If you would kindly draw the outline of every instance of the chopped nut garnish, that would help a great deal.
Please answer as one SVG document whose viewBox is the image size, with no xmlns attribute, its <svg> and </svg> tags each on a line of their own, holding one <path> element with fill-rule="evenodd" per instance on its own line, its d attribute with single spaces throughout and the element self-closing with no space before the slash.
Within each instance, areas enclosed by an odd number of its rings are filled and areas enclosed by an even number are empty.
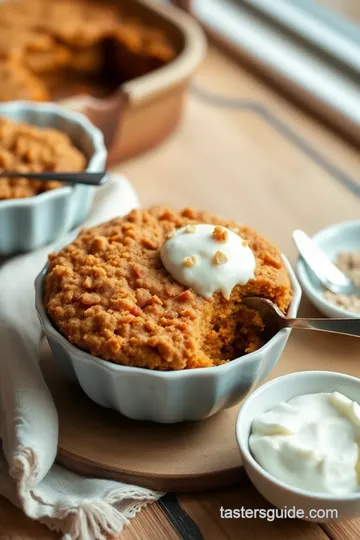
<svg viewBox="0 0 360 540">
<path fill-rule="evenodd" d="M 244 240 L 242 241 L 242 245 L 244 248 L 248 247 L 249 244 L 248 241 Z"/>
<path fill-rule="evenodd" d="M 214 256 L 213 259 L 213 263 L 216 265 L 220 265 L 225 264 L 228 260 L 227 256 L 222 252 L 221 251 L 217 251 Z"/>
<path fill-rule="evenodd" d="M 175 229 L 173 229 L 167 234 L 166 239 L 169 239 L 173 237 L 175 233 Z"/>
<path fill-rule="evenodd" d="M 190 208 L 185 208 L 182 212 L 182 216 L 187 218 L 194 219 L 196 217 L 196 213 L 194 209 Z"/>
<path fill-rule="evenodd" d="M 165 220 L 174 222 L 176 219 L 175 213 L 172 211 L 168 209 L 166 209 L 160 214 L 159 219 L 161 220 Z"/>
<path fill-rule="evenodd" d="M 132 245 L 130 244 L 134 241 L 133 240 L 130 236 L 125 236 L 124 241 L 123 239 L 123 244 L 127 246 L 130 245 Z"/>
<path fill-rule="evenodd" d="M 212 236 L 212 237 L 215 241 L 222 242 L 226 242 L 228 238 L 228 233 L 225 229 L 220 226 L 216 226 L 213 231 Z"/>
<path fill-rule="evenodd" d="M 177 300 L 181 302 L 185 302 L 189 301 L 193 299 L 193 295 L 191 291 L 187 289 L 179 294 L 176 298 Z"/>
<path fill-rule="evenodd" d="M 181 311 L 181 313 L 180 313 L 182 317 L 187 317 L 191 319 L 191 320 L 195 320 L 197 316 L 196 311 L 193 309 L 189 309 L 189 308 Z"/>
<path fill-rule="evenodd" d="M 91 288 L 92 284 L 92 281 L 90 277 L 88 276 L 87 276 L 82 283 L 82 286 L 87 289 Z"/>
<path fill-rule="evenodd" d="M 117 336 L 113 336 L 112 338 L 108 339 L 106 343 L 106 347 L 110 349 L 113 353 L 117 353 L 121 348 L 122 342 L 123 341 L 121 337 Z"/>
<path fill-rule="evenodd" d="M 144 325 L 145 330 L 149 331 L 153 331 L 156 330 L 156 325 L 153 320 L 149 320 L 145 322 Z"/>
<path fill-rule="evenodd" d="M 82 304 L 91 306 L 92 305 L 99 304 L 101 300 L 100 296 L 98 294 L 94 293 L 83 293 L 80 297 L 80 301 Z"/>
<path fill-rule="evenodd" d="M 134 263 L 135 264 L 131 265 L 133 270 L 135 274 L 138 278 L 142 278 L 146 276 L 148 272 L 148 270 L 145 266 L 140 264 Z"/>
<path fill-rule="evenodd" d="M 156 295 L 153 295 L 151 299 L 151 303 L 154 304 L 163 305 L 163 301 Z"/>
<path fill-rule="evenodd" d="M 195 225 L 188 224 L 187 226 L 186 224 L 185 231 L 183 232 L 188 233 L 195 233 L 196 231 L 196 229 Z"/>
<path fill-rule="evenodd" d="M 197 261 L 196 260 L 196 256 L 194 255 L 189 257 L 188 257 L 184 259 L 183 264 L 183 265 L 187 267 L 191 267 L 195 266 Z"/>
<path fill-rule="evenodd" d="M 102 236 L 96 236 L 92 242 L 90 247 L 90 251 L 92 254 L 96 254 L 98 252 L 104 251 L 107 249 L 108 245 L 108 240 L 106 237 Z"/>
<path fill-rule="evenodd" d="M 146 248 L 151 249 L 155 249 L 157 248 L 157 244 L 155 240 L 144 236 L 144 237 L 141 238 L 141 244 Z"/>
</svg>

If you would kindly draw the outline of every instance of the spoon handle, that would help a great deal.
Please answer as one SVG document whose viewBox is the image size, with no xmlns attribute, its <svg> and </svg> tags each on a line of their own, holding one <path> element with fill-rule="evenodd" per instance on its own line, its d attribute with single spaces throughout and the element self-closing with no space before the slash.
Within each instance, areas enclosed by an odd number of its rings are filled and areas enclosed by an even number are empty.
<svg viewBox="0 0 360 540">
<path fill-rule="evenodd" d="M 20 177 L 30 179 L 40 180 L 45 182 L 50 181 L 59 181 L 73 185 L 79 184 L 96 186 L 101 185 L 106 182 L 106 171 L 100 172 L 80 172 L 72 173 L 50 172 L 28 173 L 22 173 L 14 171 L 0 171 L 0 179 L 4 177 L 9 178 L 16 178 Z"/>
<path fill-rule="evenodd" d="M 360 318 L 356 319 L 340 319 L 316 318 L 312 319 L 299 318 L 295 319 L 286 319 L 286 326 L 295 329 L 315 330 L 318 331 L 342 334 L 352 336 L 360 337 Z"/>
</svg>

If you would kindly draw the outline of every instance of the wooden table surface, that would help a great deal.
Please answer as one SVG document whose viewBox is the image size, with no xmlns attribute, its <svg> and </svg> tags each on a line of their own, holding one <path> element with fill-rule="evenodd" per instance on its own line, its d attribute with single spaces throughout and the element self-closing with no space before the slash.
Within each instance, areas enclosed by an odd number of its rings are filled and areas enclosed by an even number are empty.
<svg viewBox="0 0 360 540">
<path fill-rule="evenodd" d="M 179 207 L 193 205 L 250 224 L 272 238 L 294 263 L 296 254 L 291 239 L 291 230 L 302 227 L 310 234 L 332 222 L 360 218 L 360 156 L 356 150 L 287 102 L 254 77 L 213 48 L 195 79 L 187 104 L 184 119 L 177 132 L 159 148 L 117 168 L 131 179 L 143 205 L 162 203 Z M 355 539 L 360 536 L 360 521 L 320 525 L 294 520 L 279 520 L 221 519 L 220 508 L 269 508 L 268 504 L 251 486 L 247 480 L 242 479 L 238 486 L 225 490 L 197 494 L 167 495 L 164 499 L 141 512 L 121 534 L 123 540 L 193 539 L 220 540 L 263 540 L 276 537 L 286 540 L 338 540 Z M 304 369 L 326 369 L 327 359 L 337 354 L 340 371 L 354 372 L 360 356 L 360 342 L 352 338 L 318 335 L 299 336 L 293 333 L 283 356 L 273 374 L 291 370 L 291 357 L 303 357 Z M 23 514 L 0 498 L 0 540 L 47 540 L 59 538 L 44 527 L 25 518 Z M 313 313 L 313 308 L 304 300 L 301 313 Z M 313 357 L 319 358 L 320 365 L 314 366 Z"/>
</svg>

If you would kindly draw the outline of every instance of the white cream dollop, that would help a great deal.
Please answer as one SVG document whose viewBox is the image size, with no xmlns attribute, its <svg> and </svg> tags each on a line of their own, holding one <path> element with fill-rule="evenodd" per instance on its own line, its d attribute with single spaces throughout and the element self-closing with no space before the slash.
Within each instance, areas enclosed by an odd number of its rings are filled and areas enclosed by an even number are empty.
<svg viewBox="0 0 360 540">
<path fill-rule="evenodd" d="M 161 251 L 161 259 L 166 269 L 173 277 L 178 282 L 193 289 L 198 294 L 208 298 L 212 296 L 214 292 L 220 290 L 224 297 L 228 299 L 235 285 L 239 284 L 243 285 L 253 278 L 256 265 L 256 261 L 253 253 L 246 241 L 235 232 L 224 227 L 220 228 L 226 239 L 222 241 L 216 238 L 214 234 L 215 225 L 198 224 L 185 226 L 175 231 L 173 235 L 164 242 Z"/>
<path fill-rule="evenodd" d="M 341 495 L 357 491 L 359 483 L 358 475 L 359 468 L 360 405 L 338 392 L 303 395 L 296 397 L 287 402 L 281 402 L 270 410 L 254 420 L 249 441 L 250 449 L 255 459 L 265 470 L 276 478 L 291 486 L 314 492 Z"/>
</svg>

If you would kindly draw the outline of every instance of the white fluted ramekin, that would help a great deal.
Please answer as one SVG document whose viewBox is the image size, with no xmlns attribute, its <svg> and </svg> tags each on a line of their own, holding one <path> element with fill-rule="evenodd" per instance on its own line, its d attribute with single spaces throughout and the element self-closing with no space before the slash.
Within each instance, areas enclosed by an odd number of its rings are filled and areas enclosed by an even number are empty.
<svg viewBox="0 0 360 540">
<path fill-rule="evenodd" d="M 96 188 L 92 186 L 78 185 L 72 187 L 68 186 L 48 191 L 35 196 L 19 199 L 0 200 L 0 254 L 4 255 L 33 250 L 54 241 L 84 221 L 90 209 Z M 59 106 L 50 103 L 14 102 L 0 104 L 0 116 L 33 125 L 54 128 L 68 134 L 75 145 L 86 155 L 88 162 L 86 170 L 96 172 L 104 171 L 107 155 L 102 133 L 96 128 L 82 115 L 78 113 L 69 112 Z"/>
<path fill-rule="evenodd" d="M 267 377 L 278 361 L 290 335 L 290 329 L 283 329 L 258 350 L 220 366 L 165 372 L 114 364 L 95 357 L 73 345 L 55 329 L 48 316 L 44 304 L 44 281 L 48 268 L 47 264 L 35 280 L 36 299 L 36 307 L 43 329 L 55 358 L 58 363 L 73 380 L 77 380 L 90 399 L 102 406 L 111 408 L 132 419 L 153 421 L 161 423 L 173 423 L 192 420 L 201 420 L 238 403 L 262 380 Z M 293 291 L 293 297 L 288 313 L 289 317 L 296 317 L 301 297 L 301 288 L 289 263 L 284 256 L 284 261 L 290 277 Z"/>
</svg>

